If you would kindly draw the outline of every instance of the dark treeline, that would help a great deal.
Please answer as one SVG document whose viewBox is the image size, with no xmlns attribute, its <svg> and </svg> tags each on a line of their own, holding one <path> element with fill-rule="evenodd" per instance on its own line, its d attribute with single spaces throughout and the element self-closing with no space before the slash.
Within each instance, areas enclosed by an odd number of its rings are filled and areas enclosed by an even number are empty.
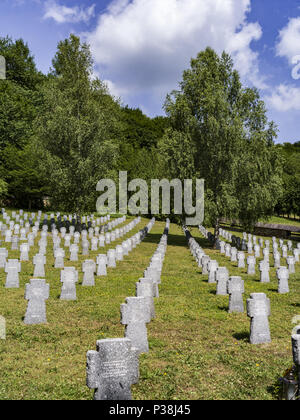
<svg viewBox="0 0 300 420">
<path fill-rule="evenodd" d="M 221 217 L 238 217 L 246 226 L 250 226 L 261 217 L 267 217 L 275 213 L 299 215 L 300 165 L 299 143 L 274 146 L 277 130 L 275 124 L 267 120 L 265 107 L 256 90 L 243 87 L 230 57 L 224 53 L 220 58 L 210 47 L 191 61 L 191 68 L 185 71 L 179 89 L 168 95 L 164 107 L 167 117 L 148 118 L 140 109 L 131 109 L 112 96 L 103 82 L 93 77 L 93 62 L 89 47 L 72 34 L 69 39 L 59 42 L 50 73 L 45 75 L 38 71 L 28 45 L 22 40 L 13 41 L 9 38 L 0 38 L 0 55 L 5 57 L 7 65 L 7 80 L 0 80 L 0 194 L 3 205 L 26 209 L 42 208 L 46 204 L 52 209 L 73 212 L 95 211 L 97 197 L 96 184 L 102 178 L 118 180 L 119 170 L 128 171 L 128 179 L 142 178 L 148 182 L 152 179 L 188 179 L 204 178 L 206 183 L 206 215 L 218 234 L 218 222 Z"/>
<path fill-rule="evenodd" d="M 300 142 L 293 143 L 295 144 L 286 143 L 282 145 L 277 145 L 283 158 L 283 192 L 276 206 L 276 211 L 278 215 L 293 217 L 297 216 L 300 217 Z"/>
</svg>

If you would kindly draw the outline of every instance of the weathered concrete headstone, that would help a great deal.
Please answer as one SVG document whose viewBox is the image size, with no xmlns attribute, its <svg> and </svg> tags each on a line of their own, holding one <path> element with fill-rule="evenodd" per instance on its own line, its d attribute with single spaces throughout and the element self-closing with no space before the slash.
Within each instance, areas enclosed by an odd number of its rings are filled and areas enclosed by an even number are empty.
<svg viewBox="0 0 300 420">
<path fill-rule="evenodd" d="M 155 317 L 155 313 L 154 296 L 155 292 L 153 279 L 149 278 L 141 278 L 137 284 L 136 282 L 136 296 L 139 297 L 144 297 L 145 299 L 145 304 L 148 306 L 151 318 L 152 319 L 156 318 Z"/>
<path fill-rule="evenodd" d="M 35 267 L 34 268 L 34 272 L 33 277 L 37 278 L 41 277 L 45 277 L 45 270 L 46 258 L 45 256 L 41 254 L 38 254 L 34 256 L 33 261 Z"/>
<path fill-rule="evenodd" d="M 61 278 L 62 286 L 61 291 L 60 300 L 65 300 L 72 301 L 77 299 L 76 292 L 76 283 L 78 280 L 78 274 L 75 268 L 73 267 L 68 267 L 61 271 Z"/>
<path fill-rule="evenodd" d="M 256 273 L 256 258 L 253 256 L 248 256 L 247 260 L 248 268 L 248 272 L 247 270 L 248 275 L 255 275 Z"/>
<path fill-rule="evenodd" d="M 6 281 L 5 288 L 19 288 L 19 274 L 21 271 L 21 263 L 17 260 L 9 259 L 6 264 L 5 267 L 5 271 L 7 275 L 6 277 Z"/>
<path fill-rule="evenodd" d="M 216 283 L 216 272 L 219 266 L 218 262 L 215 260 L 210 260 L 208 264 L 208 273 L 209 271 L 208 283 L 211 284 Z"/>
<path fill-rule="evenodd" d="M 224 296 L 228 295 L 228 289 L 229 273 L 227 268 L 225 267 L 218 267 L 217 271 L 216 272 L 216 277 L 217 287 L 216 294 L 219 295 Z"/>
<path fill-rule="evenodd" d="M 8 257 L 8 250 L 5 248 L 0 248 L 0 268 L 4 268 L 6 264 L 6 260 Z"/>
<path fill-rule="evenodd" d="M 32 279 L 29 284 L 26 285 L 25 294 L 25 299 L 28 300 L 28 304 L 26 313 L 24 323 L 28 325 L 33 325 L 47 323 L 46 314 L 46 300 L 49 299 L 50 286 L 42 279 Z"/>
<path fill-rule="evenodd" d="M 238 263 L 238 268 L 245 268 L 245 253 L 243 251 L 239 251 L 237 255 Z"/>
<path fill-rule="evenodd" d="M 295 274 L 295 262 L 294 257 L 290 256 L 288 256 L 286 260 L 287 261 L 288 269 L 290 274 Z"/>
<path fill-rule="evenodd" d="M 56 249 L 54 253 L 55 261 L 54 267 L 57 268 L 64 268 L 64 264 L 65 252 L 63 249 L 59 248 L 57 249 Z"/>
<path fill-rule="evenodd" d="M 260 282 L 263 283 L 268 283 L 270 282 L 269 269 L 270 271 L 269 263 L 265 260 L 261 260 L 259 264 L 260 276 Z"/>
<path fill-rule="evenodd" d="M 130 339 L 134 347 L 138 349 L 139 353 L 147 353 L 149 349 L 146 324 L 151 321 L 151 316 L 149 308 L 144 297 L 129 297 L 126 299 L 126 303 L 121 305 L 121 323 L 126 326 L 125 333 L 125 337 Z"/>
<path fill-rule="evenodd" d="M 139 378 L 139 352 L 132 345 L 131 341 L 126 338 L 121 339 L 111 339 L 101 340 L 97 342 L 97 351 L 89 351 L 87 354 L 87 386 L 91 389 L 95 389 L 94 400 L 110 400 L 115 401 L 119 400 L 123 401 L 132 399 L 131 392 L 131 386 L 137 383 Z"/>
<path fill-rule="evenodd" d="M 247 301 L 247 315 L 251 318 L 250 337 L 250 344 L 263 344 L 271 342 L 271 338 L 268 319 L 271 313 L 270 306 L 270 301 L 264 293 L 253 293 Z"/>
<path fill-rule="evenodd" d="M 78 260 L 78 256 L 79 248 L 77 244 L 75 243 L 70 246 L 70 261 L 73 262 L 77 262 Z"/>
<path fill-rule="evenodd" d="M 99 254 L 97 257 L 97 266 L 98 264 L 97 272 L 97 276 L 106 276 L 107 274 L 107 255 L 105 254 Z"/>
<path fill-rule="evenodd" d="M 21 251 L 20 257 L 20 261 L 29 261 L 29 245 L 26 243 L 22 243 L 20 246 L 20 253 Z"/>
<path fill-rule="evenodd" d="M 110 249 L 107 253 L 107 267 L 111 268 L 115 268 L 116 266 L 116 253 L 115 249 Z"/>
<path fill-rule="evenodd" d="M 293 360 L 297 370 L 298 376 L 298 392 L 296 397 L 300 397 L 300 325 L 299 325 L 295 327 L 295 329 L 296 333 L 292 335 L 292 344 Z"/>
<path fill-rule="evenodd" d="M 228 283 L 229 305 L 229 313 L 239 313 L 239 312 L 243 313 L 244 311 L 243 295 L 244 291 L 244 282 L 241 277 L 236 276 L 232 276 L 231 278 L 230 276 Z"/>
<path fill-rule="evenodd" d="M 289 293 L 289 271 L 286 267 L 282 266 L 278 268 L 276 274 L 277 274 L 278 284 L 278 293 L 280 294 L 284 294 Z"/>
<path fill-rule="evenodd" d="M 95 280 L 96 264 L 94 260 L 86 260 L 82 265 L 82 270 L 84 274 L 82 286 L 91 287 L 91 286 L 95 286 Z"/>
</svg>

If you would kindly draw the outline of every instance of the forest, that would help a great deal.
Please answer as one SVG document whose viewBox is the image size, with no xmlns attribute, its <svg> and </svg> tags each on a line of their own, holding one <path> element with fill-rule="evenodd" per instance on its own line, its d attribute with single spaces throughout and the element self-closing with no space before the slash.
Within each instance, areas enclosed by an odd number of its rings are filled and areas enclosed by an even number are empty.
<svg viewBox="0 0 300 420">
<path fill-rule="evenodd" d="M 206 183 L 206 216 L 211 224 L 217 228 L 219 219 L 237 217 L 248 227 L 260 218 L 275 215 L 300 216 L 300 142 L 294 143 L 276 144 L 277 128 L 274 122 L 268 121 L 266 108 L 256 89 L 244 87 L 229 55 L 224 52 L 220 57 L 210 47 L 191 60 L 191 67 L 184 71 L 179 89 L 169 93 L 163 106 L 166 116 L 148 117 L 139 109 L 131 109 L 118 98 L 113 97 L 104 83 L 93 75 L 93 62 L 90 47 L 72 34 L 68 39 L 59 42 L 50 73 L 44 74 L 38 71 L 29 47 L 23 39 L 0 38 L 0 54 L 6 58 L 6 80 L 0 80 L 0 196 L 3 207 L 54 210 L 69 212 L 94 212 L 97 197 L 96 184 L 102 178 L 117 179 L 119 170 L 128 171 L 128 179 L 142 178 L 148 182 L 152 179 L 187 179 L 204 178 Z"/>
</svg>

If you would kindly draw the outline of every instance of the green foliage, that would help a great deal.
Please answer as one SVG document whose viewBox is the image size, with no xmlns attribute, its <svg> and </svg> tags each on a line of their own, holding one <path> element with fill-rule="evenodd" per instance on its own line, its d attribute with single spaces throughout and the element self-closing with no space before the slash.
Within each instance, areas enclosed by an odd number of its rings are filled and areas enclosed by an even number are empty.
<svg viewBox="0 0 300 420">
<path fill-rule="evenodd" d="M 278 145 L 277 147 L 281 154 L 284 163 L 283 166 L 284 169 L 283 178 L 284 187 L 282 196 L 276 208 L 277 214 L 291 215 L 291 214 L 295 215 L 300 216 L 300 142 L 293 144 L 286 143 L 283 145 Z"/>
<path fill-rule="evenodd" d="M 2 190 L 1 195 L 5 194 L 11 203 L 18 207 L 31 206 L 32 201 L 39 197 L 39 206 L 41 201 L 43 192 L 43 186 L 41 183 L 41 178 L 36 168 L 36 164 L 28 152 L 33 132 L 33 122 L 38 113 L 41 100 L 41 96 L 38 90 L 41 82 L 47 78 L 37 71 L 35 65 L 34 60 L 27 45 L 21 39 L 14 42 L 9 38 L 0 38 L 0 54 L 6 58 L 7 72 L 7 80 L 0 81 L 0 175 L 1 179 L 6 181 Z"/>
<path fill-rule="evenodd" d="M 30 53 L 28 45 L 21 39 L 16 40 L 15 43 L 9 36 L 4 38 L 0 38 L 0 55 L 4 56 L 6 60 L 6 78 L 11 81 L 15 82 L 19 86 L 31 90 L 35 90 L 38 84 L 39 84 L 46 78 L 43 74 L 37 71 L 33 57 Z"/>
<path fill-rule="evenodd" d="M 239 218 L 248 228 L 263 215 L 271 214 L 281 190 L 280 171 L 280 161 L 272 140 L 276 135 L 276 129 L 273 123 L 268 124 L 264 103 L 260 99 L 257 90 L 242 87 L 238 73 L 234 70 L 231 58 L 224 52 L 220 58 L 212 49 L 208 48 L 191 61 L 191 68 L 184 72 L 179 91 L 175 91 L 166 98 L 165 109 L 171 121 L 172 128 L 165 135 L 159 146 L 165 164 L 165 170 L 169 177 L 177 177 L 182 179 L 187 176 L 194 178 L 204 178 L 206 185 L 206 212 L 218 235 L 219 218 Z"/>
<path fill-rule="evenodd" d="M 95 205 L 97 196 L 96 187 L 97 183 L 101 178 L 114 177 L 114 172 L 117 153 L 117 143 L 113 136 L 117 131 L 117 124 L 119 117 L 119 106 L 109 95 L 104 85 L 98 80 L 91 81 L 93 65 L 88 45 L 80 43 L 80 39 L 71 34 L 69 39 L 59 43 L 57 53 L 53 63 L 54 69 L 53 76 L 43 87 L 43 104 L 35 125 L 36 133 L 36 149 L 40 158 L 40 169 L 47 178 L 52 206 L 61 210 L 81 212 L 86 210 L 95 211 Z"/>
</svg>

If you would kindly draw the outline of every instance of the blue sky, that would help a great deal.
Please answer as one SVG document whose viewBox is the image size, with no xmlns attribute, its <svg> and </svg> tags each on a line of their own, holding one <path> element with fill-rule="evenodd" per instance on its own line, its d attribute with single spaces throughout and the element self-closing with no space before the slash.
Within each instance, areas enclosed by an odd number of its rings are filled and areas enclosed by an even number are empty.
<svg viewBox="0 0 300 420">
<path fill-rule="evenodd" d="M 268 109 L 268 116 L 278 124 L 280 130 L 278 142 L 288 141 L 293 142 L 300 140 L 300 4 L 295 0 L 102 0 L 83 0 L 79 1 L 63 0 L 0 0 L 0 36 L 10 35 L 14 39 L 21 37 L 26 41 L 35 57 L 38 69 L 48 72 L 58 42 L 73 32 L 90 43 L 95 61 L 95 72 L 101 79 L 106 81 L 112 93 L 121 98 L 122 102 L 132 107 L 140 107 L 148 116 L 163 115 L 162 107 L 166 94 L 177 87 L 184 69 L 188 67 L 190 59 L 207 46 L 211 46 L 218 52 L 225 50 L 231 54 L 245 84 L 258 87 Z"/>
</svg>

